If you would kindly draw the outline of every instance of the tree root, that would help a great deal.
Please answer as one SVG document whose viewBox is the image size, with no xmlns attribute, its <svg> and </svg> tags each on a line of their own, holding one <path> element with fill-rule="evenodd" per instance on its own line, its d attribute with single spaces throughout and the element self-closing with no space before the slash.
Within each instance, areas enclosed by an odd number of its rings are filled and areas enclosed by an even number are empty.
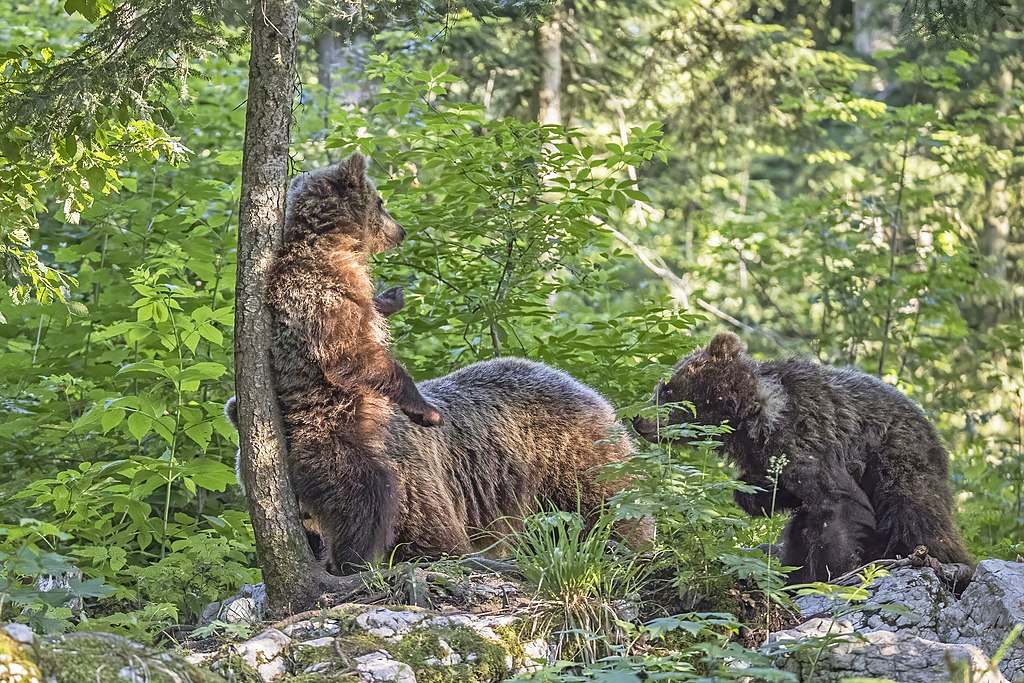
<svg viewBox="0 0 1024 683">
<path fill-rule="evenodd" d="M 345 603 L 358 602 L 365 604 L 372 604 L 388 597 L 388 591 L 370 592 L 381 584 L 394 587 L 394 591 L 401 594 L 401 602 L 425 608 L 433 606 L 430 583 L 450 582 L 451 576 L 442 572 L 432 571 L 407 562 L 380 569 L 372 569 L 345 576 L 331 575 L 318 565 L 312 570 L 306 598 L 292 607 L 303 610 L 274 624 L 273 628 L 280 628 L 322 614 L 325 609 Z M 475 557 L 460 558 L 455 563 L 456 567 L 472 572 L 484 572 L 509 576 L 518 579 L 523 578 L 514 562 Z"/>
</svg>

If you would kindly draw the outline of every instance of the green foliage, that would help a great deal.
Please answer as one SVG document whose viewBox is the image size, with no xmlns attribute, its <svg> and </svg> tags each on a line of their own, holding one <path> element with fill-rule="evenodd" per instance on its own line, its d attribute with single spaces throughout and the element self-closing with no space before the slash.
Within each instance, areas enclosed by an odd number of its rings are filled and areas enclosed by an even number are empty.
<svg viewBox="0 0 1024 683">
<path fill-rule="evenodd" d="M 72 610 L 69 605 L 80 605 L 85 598 L 107 598 L 114 590 L 97 578 L 82 580 L 68 559 L 56 553 L 38 550 L 29 544 L 22 544 L 12 553 L 0 551 L 0 619 L 7 619 L 16 615 L 24 619 L 34 628 L 45 632 L 64 630 L 70 626 L 68 618 L 72 616 Z M 66 580 L 55 585 L 42 585 L 40 581 L 49 577 L 62 577 Z M 19 534 L 8 534 L 16 538 Z"/>
<path fill-rule="evenodd" d="M 896 49 L 860 57 L 848 3 L 532 2 L 519 3 L 377 4 L 343 26 L 309 6 L 294 127 L 296 169 L 322 166 L 357 148 L 374 156 L 371 173 L 410 239 L 373 265 L 380 281 L 405 287 L 407 308 L 390 321 L 397 355 L 417 377 L 437 376 L 478 359 L 515 353 L 554 364 L 607 394 L 627 417 L 644 410 L 655 381 L 705 333 L 720 325 L 742 328 L 754 355 L 800 352 L 877 373 L 925 406 L 951 447 L 960 518 L 975 553 L 1007 557 L 1024 552 L 1024 338 L 1021 39 L 1005 6 L 923 2 L 934 22 L 907 23 Z M 210 57 L 208 47 L 232 47 L 217 3 L 112 4 L 101 0 L 50 1 L 0 8 L 0 262 L 7 288 L 0 300 L 0 451 L 0 619 L 21 619 L 43 630 L 104 629 L 147 639 L 177 621 L 193 623 L 203 605 L 257 578 L 251 531 L 233 484 L 234 433 L 220 412 L 231 392 L 236 226 L 246 79 L 243 49 Z M 518 560 L 551 608 L 539 616 L 561 625 L 565 660 L 532 676 L 534 680 L 789 679 L 761 653 L 735 643 L 740 626 L 755 627 L 732 597 L 741 588 L 772 610 L 784 604 L 777 559 L 744 548 L 776 540 L 784 519 L 748 520 L 730 501 L 737 488 L 710 441 L 722 427 L 685 425 L 676 429 L 697 442 L 688 448 L 648 447 L 607 475 L 632 477 L 636 488 L 617 499 L 596 533 L 584 537 L 578 515 L 541 515 L 527 520 Z M 563 22 L 562 127 L 533 123 L 543 65 L 534 42 L 537 24 L 555 15 Z M 605 548 L 613 519 L 655 518 L 660 540 L 648 558 Z M 623 618 L 622 606 L 646 591 L 683 614 L 650 614 L 642 627 Z M 331 70 L 333 89 L 312 76 L 328 57 L 332 27 L 356 42 L 337 59 L 356 70 Z M 148 31 L 119 34 L 118 15 L 134 9 Z M 76 573 L 65 589 L 43 591 L 37 578 Z M 922 31 L 955 45 L 916 41 Z M 685 606 L 694 595 L 716 603 Z M 167 85 L 187 85 L 187 99 Z"/>
<path fill-rule="evenodd" d="M 636 396 L 636 388 L 649 386 L 660 365 L 674 362 L 687 341 L 667 339 L 668 333 L 691 326 L 694 317 L 641 303 L 624 310 L 613 303 L 624 284 L 607 264 L 622 256 L 608 228 L 639 202 L 649 201 L 624 172 L 664 153 L 657 125 L 635 130 L 630 144 L 600 154 L 576 133 L 508 118 L 490 119 L 481 107 L 463 103 L 446 104 L 445 95 L 461 83 L 438 62 L 429 69 L 408 69 L 401 63 L 382 57 L 373 59 L 368 75 L 379 79 L 380 89 L 367 113 L 345 112 L 326 142 L 346 154 L 357 148 L 370 155 L 388 177 L 377 185 L 411 235 L 402 248 L 383 262 L 388 284 L 406 285 L 406 309 L 391 321 L 399 355 L 413 365 L 445 371 L 495 355 L 524 355 L 560 366 L 586 381 L 600 376 L 602 388 L 613 396 Z M 405 345 L 406 338 L 417 340 L 411 349 Z"/>
<path fill-rule="evenodd" d="M 575 662 L 562 660 L 514 680 L 519 681 L 573 683 L 588 681 L 607 683 L 638 683 L 645 680 L 696 681 L 718 681 L 749 680 L 791 682 L 797 680 L 793 674 L 778 669 L 768 656 L 742 647 L 731 640 L 741 626 L 733 615 L 725 613 L 685 613 L 671 617 L 654 620 L 633 631 L 636 642 L 645 642 L 649 646 L 644 654 L 623 653 L 606 657 L 598 662 L 582 666 Z M 659 647 L 670 637 L 681 634 L 685 638 L 682 644 L 673 642 L 663 650 Z"/>
<path fill-rule="evenodd" d="M 164 103 L 149 99 L 155 81 L 167 82 L 168 73 L 185 73 L 162 63 L 163 56 L 178 50 L 179 64 L 187 69 L 192 44 L 202 44 L 186 27 L 198 27 L 204 24 L 172 20 L 175 7 L 162 3 L 160 8 L 149 10 L 128 4 L 109 14 L 110 4 L 104 1 L 70 0 L 65 7 L 101 24 L 74 50 L 52 38 L 45 27 L 6 25 L 0 37 L 0 220 L 0 252 L 7 297 L 21 303 L 31 295 L 44 303 L 64 299 L 76 282 L 73 277 L 31 249 L 31 234 L 39 229 L 39 216 L 49 213 L 48 201 L 60 204 L 59 219 L 70 225 L 80 224 L 82 213 L 121 189 L 135 190 L 137 179 L 125 176 L 129 168 L 144 168 L 156 159 L 178 164 L 189 151 L 162 127 L 173 119 Z M 82 316 L 87 309 L 79 301 L 68 307 L 71 313 Z M 141 12 L 128 29 L 125 12 Z M 200 32 L 208 37 L 220 33 L 216 30 Z M 105 90 L 105 97 L 96 97 L 97 90 Z"/>
<path fill-rule="evenodd" d="M 259 577 L 252 563 L 253 541 L 248 522 L 228 484 L 233 484 L 234 431 L 222 415 L 231 363 L 234 275 L 232 216 L 237 208 L 237 169 L 221 160 L 218 140 L 243 121 L 231 101 L 242 81 L 234 63 L 210 63 L 209 72 L 221 81 L 224 95 L 196 113 L 181 112 L 209 137 L 192 139 L 197 154 L 187 167 L 168 167 L 160 144 L 138 138 L 145 153 L 126 153 L 117 136 L 92 132 L 90 146 L 77 145 L 76 157 L 60 160 L 59 177 L 88 193 L 88 200 L 74 205 L 75 221 L 62 209 L 36 228 L 48 263 L 77 281 L 65 304 L 45 300 L 20 306 L 0 300 L 1 396 L 7 418 L 0 427 L 0 462 L 13 476 L 1 483 L 0 552 L 14 553 L 27 545 L 36 552 L 56 552 L 92 580 L 103 581 L 109 594 L 80 626 L 147 636 L 178 620 L 195 621 L 203 604 Z M 34 219 L 37 211 L 64 204 L 63 190 L 48 181 L 35 187 L 41 199 L 31 211 L 3 212 L 6 220 Z M 74 161 L 103 152 L 107 187 L 80 182 Z M 45 167 L 29 145 L 17 166 L 0 166 L 0 172 L 33 173 Z M 126 125 L 114 117 L 88 123 L 102 128 Z M 46 521 L 26 526 L 27 517 Z"/>
<path fill-rule="evenodd" d="M 742 550 L 760 543 L 774 543 L 781 533 L 782 516 L 765 520 L 750 520 L 733 505 L 733 491 L 752 492 L 755 488 L 732 479 L 725 470 L 715 437 L 730 429 L 726 426 L 712 427 L 700 425 L 682 424 L 664 428 L 659 432 L 663 438 L 685 438 L 691 441 L 688 447 L 659 446 L 642 449 L 628 462 L 607 466 L 605 476 L 614 477 L 628 476 L 634 483 L 632 489 L 613 499 L 618 518 L 652 517 L 658 524 L 658 542 L 662 555 L 659 561 L 670 566 L 671 585 L 680 598 L 687 593 L 705 596 L 724 595 L 738 580 L 751 581 L 771 600 L 783 601 L 777 565 L 766 564 L 759 550 Z M 672 406 L 666 403 L 659 410 L 666 411 Z"/>
<path fill-rule="evenodd" d="M 616 555 L 607 550 L 612 538 L 613 518 L 607 514 L 598 519 L 590 529 L 580 514 L 561 511 L 548 511 L 526 517 L 522 530 L 514 534 L 510 542 L 516 564 L 528 583 L 545 603 L 530 616 L 533 626 L 538 634 L 552 634 L 555 656 L 561 659 L 594 662 L 611 653 L 624 640 L 623 623 L 627 619 L 621 612 L 635 607 L 638 589 L 644 579 L 642 566 L 632 554 L 624 551 Z"/>
</svg>

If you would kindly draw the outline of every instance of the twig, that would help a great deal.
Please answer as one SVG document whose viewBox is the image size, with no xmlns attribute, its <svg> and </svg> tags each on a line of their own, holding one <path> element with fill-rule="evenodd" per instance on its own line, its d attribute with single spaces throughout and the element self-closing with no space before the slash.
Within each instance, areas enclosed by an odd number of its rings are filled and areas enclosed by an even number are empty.
<svg viewBox="0 0 1024 683">
<path fill-rule="evenodd" d="M 686 309 L 691 308 L 691 303 L 688 284 L 683 278 L 676 274 L 658 253 L 643 247 L 615 228 L 591 215 L 591 222 L 607 230 L 630 250 L 645 267 L 663 280 L 668 287 L 670 296 Z M 774 344 L 783 347 L 788 346 L 787 342 L 773 331 L 755 327 L 743 322 L 703 299 L 695 299 L 692 303 L 717 318 L 747 333 L 758 334 L 770 338 Z"/>
</svg>

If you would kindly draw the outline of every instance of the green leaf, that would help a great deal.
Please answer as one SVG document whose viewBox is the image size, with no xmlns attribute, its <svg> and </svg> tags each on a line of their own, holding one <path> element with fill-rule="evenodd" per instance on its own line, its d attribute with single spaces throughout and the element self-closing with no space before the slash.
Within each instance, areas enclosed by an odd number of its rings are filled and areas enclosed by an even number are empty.
<svg viewBox="0 0 1024 683">
<path fill-rule="evenodd" d="M 66 0 L 64 5 L 65 11 L 69 14 L 79 13 L 89 21 L 94 23 L 114 8 L 111 0 Z"/>
<path fill-rule="evenodd" d="M 109 549 L 109 565 L 111 570 L 117 572 L 126 566 L 127 562 L 127 552 L 122 548 L 114 546 Z"/>
<path fill-rule="evenodd" d="M 106 409 L 102 412 L 101 423 L 101 427 L 104 434 L 108 432 L 114 427 L 118 425 L 124 419 L 126 411 L 122 408 L 114 406 Z"/>
<path fill-rule="evenodd" d="M 212 423 L 208 421 L 198 423 L 188 426 L 184 430 L 185 434 L 201 448 L 205 452 L 208 447 L 212 437 L 213 431 L 213 427 Z"/>
<path fill-rule="evenodd" d="M 955 49 L 948 52 L 945 57 L 946 61 L 952 64 L 960 66 L 965 66 L 976 63 L 977 59 L 969 54 L 968 52 L 962 49 Z"/>
<path fill-rule="evenodd" d="M 201 336 L 217 346 L 223 346 L 224 342 L 224 335 L 220 330 L 213 326 L 205 323 L 198 328 L 199 333 Z"/>
<path fill-rule="evenodd" d="M 226 372 L 226 368 L 223 364 L 214 362 L 201 362 L 185 368 L 178 379 L 182 382 L 201 380 L 216 379 L 220 377 Z"/>
<path fill-rule="evenodd" d="M 128 427 L 130 432 L 135 439 L 140 442 L 150 431 L 153 421 L 149 416 L 137 411 L 130 413 L 127 420 Z"/>
<path fill-rule="evenodd" d="M 69 580 L 69 589 L 72 594 L 79 597 L 88 598 L 104 598 L 113 594 L 114 588 L 105 584 L 103 580 L 99 578 L 80 580 L 73 578 Z"/>
<path fill-rule="evenodd" d="M 196 484 L 210 490 L 223 491 L 228 485 L 236 484 L 236 479 L 234 469 L 219 461 L 208 459 L 198 459 L 189 463 L 187 467 L 187 475 L 194 480 Z"/>
</svg>

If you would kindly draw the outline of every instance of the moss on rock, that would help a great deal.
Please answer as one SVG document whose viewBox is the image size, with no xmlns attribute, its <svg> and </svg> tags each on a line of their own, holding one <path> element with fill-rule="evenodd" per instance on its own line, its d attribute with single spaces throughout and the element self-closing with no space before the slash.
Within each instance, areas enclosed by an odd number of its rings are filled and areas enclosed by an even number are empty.
<svg viewBox="0 0 1024 683">
<path fill-rule="evenodd" d="M 208 668 L 221 676 L 230 683 L 263 683 L 262 677 L 240 656 L 229 649 L 207 664 Z"/>
<path fill-rule="evenodd" d="M 408 665 L 414 672 L 419 683 L 495 683 L 505 680 L 525 659 L 523 648 L 515 629 L 502 627 L 498 632 L 501 641 L 497 642 L 484 637 L 471 628 L 463 626 L 431 625 L 415 629 L 398 639 L 390 639 L 358 629 L 335 637 L 331 644 L 310 646 L 299 643 L 292 646 L 289 655 L 292 670 L 297 675 L 287 680 L 305 683 L 327 683 L 356 681 L 361 680 L 352 673 L 357 666 L 357 658 L 375 652 L 384 652 L 390 658 Z"/>
<path fill-rule="evenodd" d="M 385 649 L 394 658 L 409 665 L 413 670 L 419 683 L 496 683 L 506 679 L 511 673 L 508 666 L 509 653 L 503 645 L 484 638 L 471 628 L 458 626 L 450 627 L 432 626 L 416 630 L 394 643 L 389 643 Z"/>
<path fill-rule="evenodd" d="M 34 662 L 30 660 L 20 644 L 4 632 L 0 631 L 0 683 L 38 683 L 42 680 L 39 670 Z"/>
<path fill-rule="evenodd" d="M 312 673 L 308 674 L 301 674 L 287 678 L 287 683 L 363 683 L 363 679 L 353 674 L 335 674 Z"/>
<path fill-rule="evenodd" d="M 337 638 L 335 644 L 336 651 L 335 656 L 339 658 L 344 657 L 351 662 L 356 657 L 380 650 L 386 650 L 392 643 L 380 636 L 360 630 Z"/>
<path fill-rule="evenodd" d="M 195 683 L 224 683 L 225 679 L 212 672 L 188 663 L 182 657 L 167 650 L 145 647 L 118 636 L 102 633 L 73 633 L 38 639 L 34 657 L 44 680 L 60 683 L 121 683 L 139 681 L 150 683 L 177 683 L 182 680 L 189 680 Z"/>
<path fill-rule="evenodd" d="M 327 664 L 333 665 L 341 658 L 333 646 L 310 646 L 299 644 L 292 646 L 290 653 L 291 669 L 300 673 L 311 666 Z M 330 666 L 332 670 L 338 667 Z"/>
<path fill-rule="evenodd" d="M 337 636 L 331 645 L 312 646 L 299 643 L 292 645 L 289 652 L 290 669 L 300 675 L 337 676 L 352 670 L 355 665 L 355 658 L 376 651 L 387 651 L 393 644 L 381 637 L 361 630 Z M 316 674 L 303 674 L 308 669 L 315 666 L 319 669 Z M 324 681 L 332 681 L 330 677 Z"/>
</svg>

